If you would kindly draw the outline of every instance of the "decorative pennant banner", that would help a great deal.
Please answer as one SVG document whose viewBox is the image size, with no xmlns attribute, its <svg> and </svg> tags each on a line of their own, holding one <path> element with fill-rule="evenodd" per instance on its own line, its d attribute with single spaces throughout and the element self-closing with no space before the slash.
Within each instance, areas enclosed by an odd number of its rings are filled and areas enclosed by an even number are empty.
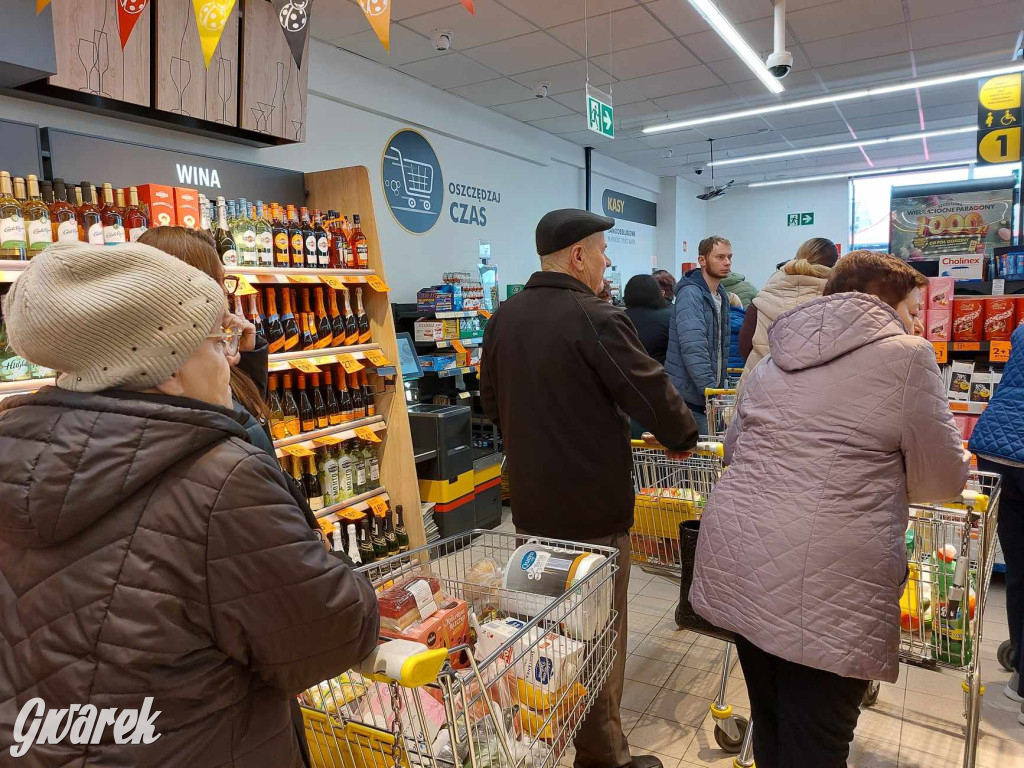
<svg viewBox="0 0 1024 768">
<path fill-rule="evenodd" d="M 475 15 L 474 0 L 460 0 L 464 6 L 471 14 Z"/>
<path fill-rule="evenodd" d="M 390 19 L 391 13 L 390 0 L 356 0 L 370 23 L 383 47 L 390 52 Z"/>
<path fill-rule="evenodd" d="M 313 0 L 273 0 L 282 30 L 288 43 L 296 65 L 301 69 L 303 55 L 309 33 L 311 12 Z"/>
<path fill-rule="evenodd" d="M 36 0 L 36 11 L 37 15 L 39 14 L 49 5 L 51 0 Z"/>
<path fill-rule="evenodd" d="M 192 0 L 196 16 L 196 22 L 199 33 L 206 68 L 208 69 L 214 53 L 218 45 L 236 0 Z"/>
<path fill-rule="evenodd" d="M 140 16 L 147 6 L 149 0 L 118 0 L 117 13 L 117 19 L 121 48 L 124 49 L 131 34 Z"/>
</svg>

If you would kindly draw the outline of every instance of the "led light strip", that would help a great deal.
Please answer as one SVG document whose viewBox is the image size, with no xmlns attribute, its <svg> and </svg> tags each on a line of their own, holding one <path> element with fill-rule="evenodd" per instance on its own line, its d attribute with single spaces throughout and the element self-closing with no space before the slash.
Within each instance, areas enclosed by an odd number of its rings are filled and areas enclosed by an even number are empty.
<svg viewBox="0 0 1024 768">
<path fill-rule="evenodd" d="M 945 129 L 892 136 L 884 138 L 860 140 L 835 144 L 815 146 L 758 155 L 746 156 L 713 161 L 706 165 L 713 166 L 722 166 L 742 164 L 751 162 L 785 158 L 872 146 L 972 132 L 978 130 L 975 125 Z"/>
<path fill-rule="evenodd" d="M 823 105 L 854 100 L 912 90 L 949 84 L 1005 74 L 1010 74 L 1024 71 L 1024 62 L 1006 66 L 952 75 L 918 79 L 886 86 L 880 86 L 777 104 L 773 104 L 726 113 L 672 122 L 643 128 L 643 134 L 650 134 L 676 130 L 749 117 L 754 117 Z"/>
<path fill-rule="evenodd" d="M 967 160 L 910 166 L 879 168 L 869 170 L 840 173 L 757 182 L 750 182 L 745 186 L 752 187 L 762 187 L 840 179 L 856 177 L 884 175 L 901 172 L 906 172 L 947 168 L 964 167 L 976 164 L 976 160 Z"/>
<path fill-rule="evenodd" d="M 784 88 L 780 81 L 769 72 L 765 64 L 741 35 L 732 23 L 726 18 L 711 0 L 689 0 L 690 3 L 719 35 L 772 93 L 778 94 L 783 92 Z"/>
</svg>

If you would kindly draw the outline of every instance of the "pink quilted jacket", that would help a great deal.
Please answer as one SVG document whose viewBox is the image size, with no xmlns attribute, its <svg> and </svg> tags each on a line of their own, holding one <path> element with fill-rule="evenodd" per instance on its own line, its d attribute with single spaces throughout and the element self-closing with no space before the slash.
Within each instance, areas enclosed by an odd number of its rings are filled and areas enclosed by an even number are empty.
<svg viewBox="0 0 1024 768">
<path fill-rule="evenodd" d="M 895 311 L 876 298 L 857 292 L 817 298 L 780 316 L 769 332 L 770 355 L 752 371 L 726 439 L 727 469 L 710 498 L 701 526 L 691 598 L 695 611 L 716 625 L 735 631 L 765 651 L 791 661 L 845 676 L 893 682 L 898 677 L 899 595 L 908 569 L 903 535 L 908 522 L 908 504 L 955 497 L 965 485 L 970 462 L 953 421 L 931 345 L 906 333 Z"/>
</svg>

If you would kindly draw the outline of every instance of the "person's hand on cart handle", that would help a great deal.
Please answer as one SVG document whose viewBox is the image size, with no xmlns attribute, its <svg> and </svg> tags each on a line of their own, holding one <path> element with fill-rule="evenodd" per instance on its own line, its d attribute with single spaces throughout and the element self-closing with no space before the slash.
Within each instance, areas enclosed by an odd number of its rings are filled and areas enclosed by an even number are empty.
<svg viewBox="0 0 1024 768">
<path fill-rule="evenodd" d="M 676 461 L 682 461 L 691 457 L 692 451 L 675 451 L 665 448 L 667 458 Z M 653 447 L 662 447 L 656 437 L 651 432 L 643 432 L 642 437 L 643 441 Z"/>
</svg>

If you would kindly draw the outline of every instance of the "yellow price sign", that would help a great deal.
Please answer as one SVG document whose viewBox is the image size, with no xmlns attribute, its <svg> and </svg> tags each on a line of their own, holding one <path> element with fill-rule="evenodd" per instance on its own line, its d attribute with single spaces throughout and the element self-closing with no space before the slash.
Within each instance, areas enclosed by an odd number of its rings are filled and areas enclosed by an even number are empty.
<svg viewBox="0 0 1024 768">
<path fill-rule="evenodd" d="M 287 275 L 287 279 L 289 282 L 302 284 L 319 283 L 320 279 L 316 276 L 304 275 Z"/>
<path fill-rule="evenodd" d="M 356 522 L 363 520 L 365 516 L 363 512 L 351 508 L 347 508 L 338 515 L 343 519 Z"/>
<path fill-rule="evenodd" d="M 367 502 L 374 515 L 381 516 L 385 516 L 387 512 L 388 508 L 387 502 L 381 494 L 370 498 Z"/>
<path fill-rule="evenodd" d="M 382 441 L 374 430 L 366 426 L 365 426 L 355 428 L 355 433 L 358 438 L 366 441 L 378 443 Z"/>
<path fill-rule="evenodd" d="M 320 370 L 312 361 L 304 359 L 287 361 L 291 367 L 304 373 L 312 374 L 321 372 Z"/>
<path fill-rule="evenodd" d="M 296 444 L 294 445 L 284 446 L 281 450 L 290 455 L 301 458 L 315 456 L 315 452 L 312 450 L 300 444 Z"/>
<path fill-rule="evenodd" d="M 337 360 L 342 366 L 346 373 L 354 373 L 363 369 L 364 367 L 355 357 L 350 354 L 342 354 L 337 356 Z"/>
<path fill-rule="evenodd" d="M 326 539 L 333 535 L 334 529 L 334 523 L 324 518 L 318 520 L 318 524 Z"/>
<path fill-rule="evenodd" d="M 492 315 L 491 311 L 484 309 L 479 309 L 477 313 L 486 319 L 490 319 Z"/>
<path fill-rule="evenodd" d="M 367 282 L 367 278 L 359 275 L 348 275 L 343 278 L 343 283 L 354 284 L 363 284 Z"/>
<path fill-rule="evenodd" d="M 336 290 L 344 290 L 345 288 L 344 281 L 340 278 L 336 276 L 322 276 L 321 279 L 323 283 Z"/>
<path fill-rule="evenodd" d="M 451 340 L 451 346 L 456 352 L 466 354 L 467 350 L 460 340 Z"/>
<path fill-rule="evenodd" d="M 327 355 L 325 356 L 320 356 L 312 358 L 311 360 L 314 365 L 320 366 L 327 365 L 331 365 L 337 362 L 337 357 L 333 355 Z"/>
<path fill-rule="evenodd" d="M 387 293 L 390 289 L 384 280 L 378 275 L 370 275 L 365 278 L 367 283 L 374 291 Z"/>
<path fill-rule="evenodd" d="M 343 438 L 333 435 L 327 435 L 313 440 L 314 444 L 318 446 L 326 446 L 338 444 L 344 442 Z"/>
<path fill-rule="evenodd" d="M 995 362 L 1004 363 L 1008 362 L 1011 350 L 1011 342 L 1007 341 L 992 341 L 990 348 L 990 362 L 997 363 Z"/>
<path fill-rule="evenodd" d="M 250 276 L 238 274 L 239 275 L 232 275 L 237 278 L 238 284 L 234 294 L 241 296 L 248 296 L 257 293 L 257 289 L 250 283 L 254 282 L 258 282 L 254 276 Z"/>
<path fill-rule="evenodd" d="M 945 364 L 948 360 L 948 342 L 933 342 L 934 352 L 935 350 L 936 359 L 939 364 Z"/>
<path fill-rule="evenodd" d="M 954 342 L 953 347 L 954 351 L 981 351 L 981 346 L 980 342 Z"/>
<path fill-rule="evenodd" d="M 369 362 L 376 367 L 387 367 L 392 365 L 391 361 L 379 350 L 373 349 L 375 350 L 367 350 L 364 354 Z"/>
</svg>

